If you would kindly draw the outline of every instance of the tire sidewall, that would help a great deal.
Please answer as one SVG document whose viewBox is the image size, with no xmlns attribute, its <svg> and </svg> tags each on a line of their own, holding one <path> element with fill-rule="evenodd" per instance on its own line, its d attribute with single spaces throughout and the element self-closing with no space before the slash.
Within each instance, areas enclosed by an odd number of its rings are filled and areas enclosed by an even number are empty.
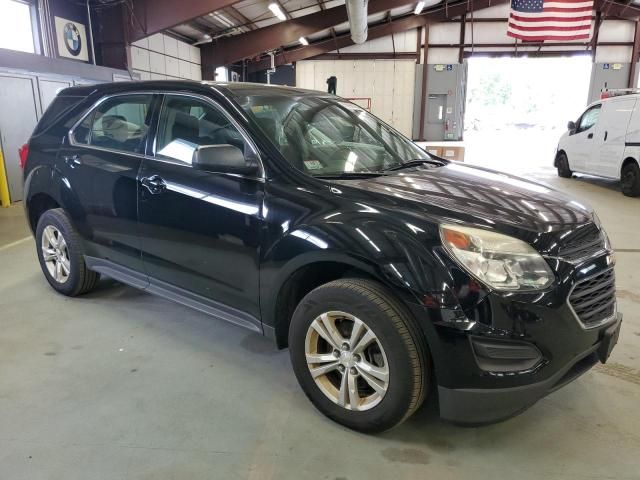
<svg viewBox="0 0 640 480">
<path fill-rule="evenodd" d="M 558 157 L 557 167 L 559 176 L 565 178 L 571 178 L 572 173 L 569 167 L 568 158 L 565 153 L 561 153 Z"/>
<path fill-rule="evenodd" d="M 298 380 L 306 394 L 317 408 L 331 418 L 354 429 L 364 431 L 377 431 L 386 429 L 400 422 L 406 414 L 410 405 L 414 379 L 411 374 L 412 368 L 407 347 L 393 323 L 381 309 L 372 302 L 355 292 L 340 287 L 328 287 L 312 292 L 302 300 L 293 315 L 289 338 L 289 348 L 294 371 Z M 308 329 L 314 319 L 326 311 L 342 311 L 355 316 L 365 323 L 377 337 L 385 352 L 389 370 L 389 385 L 384 397 L 375 407 L 361 412 L 348 410 L 336 404 L 325 395 L 316 384 L 307 366 L 305 354 L 305 340 Z"/>
<path fill-rule="evenodd" d="M 640 195 L 640 167 L 636 164 L 632 163 L 632 164 L 627 165 L 622 169 L 621 180 L 621 188 L 624 195 L 629 196 L 636 196 Z M 625 179 L 629 174 L 633 174 L 633 182 L 628 185 L 625 185 Z"/>
<path fill-rule="evenodd" d="M 50 285 L 57 291 L 66 295 L 73 295 L 78 289 L 82 281 L 82 256 L 74 237 L 71 225 L 62 211 L 58 209 L 46 211 L 39 219 L 36 230 L 36 245 L 37 253 L 41 268 L 45 277 Z M 58 282 L 52 277 L 47 268 L 43 257 L 42 246 L 42 237 L 44 229 L 48 226 L 52 226 L 58 230 L 64 238 L 67 248 L 70 265 L 70 271 L 67 281 L 63 283 Z"/>
</svg>

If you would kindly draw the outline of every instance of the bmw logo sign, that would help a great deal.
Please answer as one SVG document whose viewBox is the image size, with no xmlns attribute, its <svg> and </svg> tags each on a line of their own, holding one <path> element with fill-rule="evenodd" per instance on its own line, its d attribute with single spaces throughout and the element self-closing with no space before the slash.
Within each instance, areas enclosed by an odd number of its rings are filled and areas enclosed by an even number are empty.
<svg viewBox="0 0 640 480">
<path fill-rule="evenodd" d="M 78 56 L 81 52 L 82 46 L 80 33 L 75 24 L 69 22 L 64 25 L 64 35 L 65 45 L 69 53 L 74 56 Z"/>
</svg>

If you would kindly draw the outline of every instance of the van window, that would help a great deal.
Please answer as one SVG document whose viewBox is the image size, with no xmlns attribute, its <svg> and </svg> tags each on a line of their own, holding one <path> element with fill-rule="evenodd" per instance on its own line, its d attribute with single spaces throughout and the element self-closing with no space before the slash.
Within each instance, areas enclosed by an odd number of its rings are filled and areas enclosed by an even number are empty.
<svg viewBox="0 0 640 480">
<path fill-rule="evenodd" d="M 595 105 L 586 111 L 582 116 L 579 122 L 578 128 L 576 133 L 584 131 L 589 129 L 596 124 L 600 114 L 601 109 L 601 105 Z"/>
<path fill-rule="evenodd" d="M 76 143 L 135 153 L 144 153 L 146 139 L 149 127 L 149 112 L 152 95 L 127 95 L 112 98 L 102 102 L 74 131 L 74 139 Z"/>
</svg>

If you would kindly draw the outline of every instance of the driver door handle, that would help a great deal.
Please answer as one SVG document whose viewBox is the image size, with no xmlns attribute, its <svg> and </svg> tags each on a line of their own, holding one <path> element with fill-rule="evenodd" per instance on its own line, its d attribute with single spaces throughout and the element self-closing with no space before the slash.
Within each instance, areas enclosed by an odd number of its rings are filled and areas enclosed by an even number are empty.
<svg viewBox="0 0 640 480">
<path fill-rule="evenodd" d="M 158 175 L 154 175 L 150 177 L 143 177 L 141 180 L 141 184 L 152 194 L 160 194 L 166 190 L 166 184 L 162 177 Z"/>
<path fill-rule="evenodd" d="M 72 155 L 69 155 L 63 156 L 63 159 L 68 166 L 72 168 L 74 168 L 78 166 L 82 163 L 80 159 L 80 156 L 76 154 Z"/>
<path fill-rule="evenodd" d="M 608 136 L 608 131 L 605 131 L 604 137 L 604 141 L 606 141 Z"/>
</svg>

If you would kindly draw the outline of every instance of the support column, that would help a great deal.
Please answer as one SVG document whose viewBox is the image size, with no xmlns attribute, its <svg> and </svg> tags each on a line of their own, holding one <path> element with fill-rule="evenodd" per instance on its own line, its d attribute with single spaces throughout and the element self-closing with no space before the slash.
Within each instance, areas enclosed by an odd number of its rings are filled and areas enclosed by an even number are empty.
<svg viewBox="0 0 640 480">
<path fill-rule="evenodd" d="M 425 141 L 425 137 L 424 126 L 426 113 L 427 93 L 428 67 L 428 56 L 429 34 L 429 26 L 428 24 L 424 26 L 425 38 L 423 45 L 422 77 L 420 110 L 419 129 L 419 141 Z"/>
</svg>

